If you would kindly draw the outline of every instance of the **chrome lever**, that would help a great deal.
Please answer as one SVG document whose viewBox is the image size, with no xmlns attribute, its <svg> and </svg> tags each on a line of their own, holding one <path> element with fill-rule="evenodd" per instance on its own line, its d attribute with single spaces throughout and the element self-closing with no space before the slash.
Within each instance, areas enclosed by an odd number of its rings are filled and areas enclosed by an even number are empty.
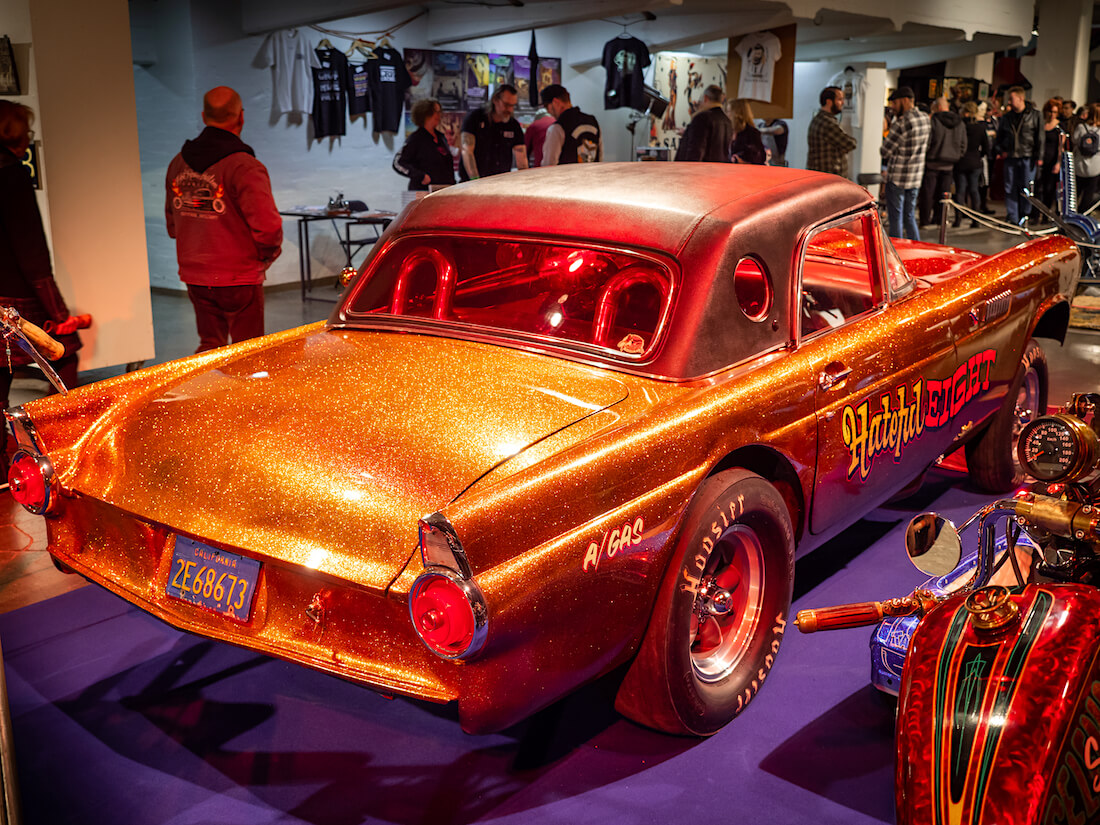
<svg viewBox="0 0 1100 825">
<path fill-rule="evenodd" d="M 843 382 L 851 373 L 851 368 L 844 368 L 834 371 L 823 371 L 819 376 L 818 383 L 820 390 L 828 390 Z"/>
</svg>

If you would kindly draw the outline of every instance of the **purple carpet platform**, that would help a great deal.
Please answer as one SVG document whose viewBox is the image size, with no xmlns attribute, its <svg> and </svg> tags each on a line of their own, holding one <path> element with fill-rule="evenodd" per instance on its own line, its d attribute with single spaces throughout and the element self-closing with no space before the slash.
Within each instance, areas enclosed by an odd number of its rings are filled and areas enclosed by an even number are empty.
<svg viewBox="0 0 1100 825">
<path fill-rule="evenodd" d="M 516 727 L 495 736 L 467 736 L 451 709 L 403 699 L 391 700 L 330 676 L 178 632 L 93 585 L 0 617 L 24 822 L 126 825 L 300 823 L 322 825 L 452 823 L 629 823 L 747 822 L 824 824 L 893 823 L 894 705 L 869 686 L 868 628 L 802 637 L 790 624 L 782 653 L 763 690 L 741 717 L 709 740 L 682 739 L 649 732 L 615 715 L 610 680 L 590 686 Z M 915 498 L 884 509 L 798 562 L 795 608 L 902 595 L 924 579 L 905 559 L 902 534 L 910 516 L 933 508 L 959 523 L 990 498 L 967 490 L 958 476 L 932 476 Z"/>
</svg>

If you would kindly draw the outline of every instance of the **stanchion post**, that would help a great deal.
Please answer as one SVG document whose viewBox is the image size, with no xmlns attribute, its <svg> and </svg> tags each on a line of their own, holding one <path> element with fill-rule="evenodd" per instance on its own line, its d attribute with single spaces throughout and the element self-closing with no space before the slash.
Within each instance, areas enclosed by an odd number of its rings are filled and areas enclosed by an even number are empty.
<svg viewBox="0 0 1100 825">
<path fill-rule="evenodd" d="M 942 246 L 946 244 L 947 225 L 949 216 L 948 212 L 953 203 L 949 192 L 944 192 L 941 201 L 941 221 L 939 231 L 939 242 Z"/>
</svg>

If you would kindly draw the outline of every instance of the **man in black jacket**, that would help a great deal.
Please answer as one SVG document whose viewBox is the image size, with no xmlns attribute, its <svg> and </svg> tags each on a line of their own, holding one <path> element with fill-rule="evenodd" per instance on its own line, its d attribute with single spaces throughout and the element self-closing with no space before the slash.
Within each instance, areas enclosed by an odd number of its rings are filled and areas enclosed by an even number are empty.
<svg viewBox="0 0 1100 825">
<path fill-rule="evenodd" d="M 1022 87 L 1014 86 L 1007 91 L 1008 105 L 999 125 L 994 143 L 994 152 L 1004 158 L 1004 182 L 1007 218 L 1010 223 L 1017 224 L 1031 213 L 1030 205 L 1024 196 L 1024 191 L 1032 188 L 1037 168 L 1042 165 L 1045 137 L 1041 115 L 1025 98 L 1025 92 Z"/>
<path fill-rule="evenodd" d="M 603 150 L 602 139 L 599 125 L 595 117 L 583 112 L 571 103 L 569 92 L 560 84 L 553 84 L 541 89 L 541 100 L 548 113 L 557 120 L 547 129 L 543 149 L 541 167 L 567 163 L 602 161 Z"/>
<path fill-rule="evenodd" d="M 702 106 L 691 119 L 680 141 L 675 158 L 678 161 L 730 162 L 729 148 L 733 138 L 732 123 L 723 110 L 724 93 L 718 85 L 708 85 L 704 91 Z"/>
<path fill-rule="evenodd" d="M 942 208 L 940 201 L 943 194 L 952 190 L 954 164 L 965 155 L 967 143 L 966 129 L 961 117 L 950 109 L 948 100 L 942 96 L 932 101 L 931 130 L 925 161 L 925 166 L 919 198 L 920 225 L 939 223 Z"/>
</svg>

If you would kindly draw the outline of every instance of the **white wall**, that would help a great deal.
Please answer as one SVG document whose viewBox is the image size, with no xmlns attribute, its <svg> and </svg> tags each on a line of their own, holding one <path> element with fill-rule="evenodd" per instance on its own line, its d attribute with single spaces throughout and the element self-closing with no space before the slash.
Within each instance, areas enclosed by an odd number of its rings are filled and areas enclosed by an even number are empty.
<svg viewBox="0 0 1100 825">
<path fill-rule="evenodd" d="M 109 0 L 94 4 L 73 0 L 0 0 L 0 32 L 12 37 L 25 95 L 14 98 L 35 110 L 43 186 L 38 199 L 51 243 L 53 268 L 61 292 L 73 313 L 93 313 L 95 326 L 81 333 L 85 346 L 81 353 L 81 369 L 146 359 L 153 355 L 152 321 L 137 159 L 136 114 L 131 82 L 130 33 L 126 0 Z M 95 44 L 76 53 L 72 49 L 78 43 Z"/>
<path fill-rule="evenodd" d="M 844 61 L 795 62 L 793 83 L 794 101 L 787 158 L 791 167 L 805 167 L 807 153 L 807 132 L 811 121 L 820 109 L 819 96 L 821 91 L 835 75 L 849 65 L 864 75 L 867 82 L 867 92 L 863 105 L 863 115 L 859 129 L 844 123 L 847 131 L 857 139 L 858 146 L 848 157 L 849 177 L 854 181 L 859 173 L 872 173 L 880 171 L 879 150 L 882 141 L 881 128 L 881 109 L 886 80 L 885 68 L 877 64 L 853 63 Z"/>
<path fill-rule="evenodd" d="M 399 209 L 408 181 L 394 172 L 390 163 L 404 141 L 404 134 L 371 134 L 368 120 L 349 121 L 345 137 L 310 141 L 307 123 L 272 113 L 272 71 L 254 64 L 265 37 L 242 34 L 240 4 L 235 0 L 131 0 L 136 57 L 152 65 L 134 67 L 150 275 L 152 286 L 183 289 L 178 279 L 174 243 L 166 234 L 163 215 L 165 169 L 184 141 L 194 137 L 203 129 L 200 116 L 204 91 L 218 85 L 230 85 L 241 94 L 246 112 L 242 138 L 269 169 L 276 203 L 280 208 L 323 204 L 335 193 L 366 201 L 371 208 Z M 539 55 L 563 58 L 563 84 L 570 90 L 574 104 L 598 117 L 604 133 L 605 158 L 627 160 L 631 138 L 625 128 L 627 111 L 603 111 L 604 70 L 596 64 L 577 71 L 564 62 L 569 45 L 562 27 L 538 32 Z M 343 265 L 343 253 L 329 224 L 313 223 L 310 235 L 314 278 L 335 275 Z M 291 283 L 299 279 L 297 238 L 294 219 L 285 221 L 283 253 L 268 272 L 268 284 Z M 452 44 L 452 49 L 526 55 L 531 37 L 525 32 Z M 354 32 L 384 29 L 410 17 L 407 8 L 327 22 L 325 28 Z M 425 17 L 399 30 L 390 40 L 395 48 L 429 48 Z M 333 45 L 344 50 L 351 41 L 329 36 Z M 313 44 L 324 35 L 303 28 Z M 608 26 L 608 39 L 622 28 Z"/>
</svg>

